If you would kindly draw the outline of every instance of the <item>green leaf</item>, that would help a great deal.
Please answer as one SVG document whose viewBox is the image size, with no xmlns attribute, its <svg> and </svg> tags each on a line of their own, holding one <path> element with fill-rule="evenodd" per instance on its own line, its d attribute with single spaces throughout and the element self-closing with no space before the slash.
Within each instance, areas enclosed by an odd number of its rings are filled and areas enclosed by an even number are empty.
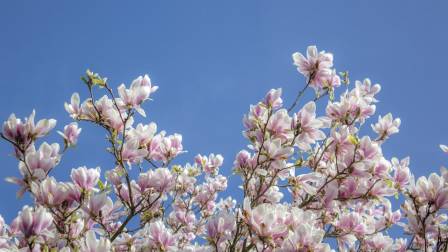
<svg viewBox="0 0 448 252">
<path fill-rule="evenodd" d="M 357 138 L 358 137 L 352 134 L 351 133 L 348 137 L 348 140 L 354 145 L 360 144 L 359 143 L 359 139 Z"/>
<path fill-rule="evenodd" d="M 106 187 L 105 186 L 103 182 L 99 179 L 98 182 L 98 186 L 101 191 L 104 191 Z"/>
</svg>

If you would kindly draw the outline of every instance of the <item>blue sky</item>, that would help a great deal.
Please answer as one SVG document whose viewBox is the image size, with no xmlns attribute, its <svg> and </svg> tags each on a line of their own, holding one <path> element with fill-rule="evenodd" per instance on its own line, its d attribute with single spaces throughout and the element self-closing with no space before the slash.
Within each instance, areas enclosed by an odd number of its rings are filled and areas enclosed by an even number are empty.
<svg viewBox="0 0 448 252">
<path fill-rule="evenodd" d="M 0 118 L 5 121 L 12 111 L 21 117 L 28 116 L 34 107 L 38 118 L 58 118 L 57 130 L 71 121 L 62 105 L 78 90 L 85 99 L 86 93 L 79 79 L 88 67 L 109 78 L 111 84 L 129 83 L 136 76 L 147 73 L 160 88 L 146 106 L 148 117 L 145 122 L 154 121 L 169 133 L 180 132 L 184 137 L 184 148 L 189 151 L 178 159 L 178 163 L 191 162 L 197 153 L 221 153 L 225 156 L 223 174 L 230 174 L 234 155 L 248 144 L 241 135 L 243 114 L 271 88 L 282 87 L 286 104 L 290 104 L 304 81 L 292 65 L 291 54 L 296 51 L 304 52 L 308 45 L 313 44 L 335 54 L 335 65 L 338 70 L 350 70 L 352 80 L 369 77 L 383 86 L 377 111 L 381 115 L 390 112 L 402 119 L 401 132 L 390 140 L 383 149 L 387 158 L 411 156 L 411 167 L 417 176 L 438 170 L 448 160 L 438 147 L 439 143 L 448 143 L 447 95 L 446 61 L 448 57 L 447 2 L 443 1 L 267 1 L 127 1 L 16 1 L 0 2 L 0 86 Z M 111 158 L 104 150 L 104 131 L 82 124 L 83 132 L 77 148 L 68 152 L 53 174 L 58 178 L 67 180 L 71 168 L 86 165 L 91 167 L 100 166 L 104 170 L 111 168 Z M 1 199 L 0 212 L 9 222 L 28 199 L 16 199 L 17 186 L 0 180 Z M 10 156 L 10 145 L 0 143 L 0 177 L 14 176 L 18 174 L 16 161 Z M 230 178 L 231 192 L 236 193 L 237 178 Z M 54 131 L 47 141 L 60 141 Z"/>
</svg>

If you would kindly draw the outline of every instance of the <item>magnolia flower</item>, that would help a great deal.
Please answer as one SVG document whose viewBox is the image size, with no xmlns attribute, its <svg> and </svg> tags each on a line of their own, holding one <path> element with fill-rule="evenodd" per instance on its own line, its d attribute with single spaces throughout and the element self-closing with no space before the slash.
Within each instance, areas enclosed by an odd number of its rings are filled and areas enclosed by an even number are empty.
<svg viewBox="0 0 448 252">
<path fill-rule="evenodd" d="M 399 132 L 399 127 L 401 123 L 401 122 L 400 118 L 393 119 L 392 115 L 393 114 L 389 113 L 387 115 L 383 117 L 379 116 L 378 122 L 374 125 L 371 125 L 372 129 L 379 135 L 379 140 L 383 140 L 388 138 L 391 135 Z"/>
<path fill-rule="evenodd" d="M 41 204 L 52 206 L 56 206 L 62 203 L 67 198 L 68 194 L 68 190 L 67 186 L 63 183 L 57 182 L 54 177 L 49 177 L 39 183 L 32 183 L 31 190 L 36 198 L 37 201 Z"/>
<path fill-rule="evenodd" d="M 248 114 L 246 114 L 243 118 L 243 124 L 246 129 L 247 129 L 246 134 L 245 136 L 249 138 L 253 135 L 249 134 L 251 133 L 251 131 L 257 128 L 260 122 L 265 122 L 268 118 L 268 109 L 267 109 L 265 104 L 261 103 L 258 103 L 260 104 L 250 106 L 250 110 Z"/>
<path fill-rule="evenodd" d="M 400 161 L 397 160 L 399 159 L 394 158 L 393 157 L 392 162 L 394 169 L 394 175 L 393 177 L 395 185 L 399 188 L 402 189 L 409 184 L 411 176 L 410 170 L 409 167 L 409 157 L 405 158 Z"/>
<path fill-rule="evenodd" d="M 324 230 L 320 229 L 308 224 L 309 223 L 305 223 L 300 225 L 296 228 L 290 231 L 289 232 L 288 236 L 284 241 L 278 251 L 286 252 L 295 251 L 306 251 L 327 252 L 331 252 L 329 244 L 321 243 L 324 236 Z"/>
<path fill-rule="evenodd" d="M 426 202 L 430 201 L 435 202 L 435 206 L 439 208 L 448 208 L 448 187 L 446 182 L 444 178 L 432 172 L 428 178 L 424 177 L 420 177 L 416 182 L 415 191 L 420 198 L 422 202 Z"/>
<path fill-rule="evenodd" d="M 5 223 L 4 219 L 0 214 L 0 234 L 2 234 L 5 227 Z"/>
<path fill-rule="evenodd" d="M 64 103 L 65 110 L 68 112 L 73 119 L 77 119 L 81 114 L 80 99 L 79 94 L 77 93 L 73 93 L 71 97 L 71 101 L 70 104 L 66 103 Z"/>
<path fill-rule="evenodd" d="M 83 243 L 81 243 L 81 251 L 88 252 L 107 252 L 112 251 L 111 249 L 111 245 L 110 240 L 104 237 L 102 237 L 99 239 L 97 239 L 94 231 L 90 230 L 86 233 Z"/>
<path fill-rule="evenodd" d="M 94 106 L 93 107 L 93 102 L 91 98 L 87 98 L 81 105 L 80 110 L 80 114 L 76 115 L 71 115 L 72 118 L 77 119 L 89 120 L 93 121 L 97 121 L 99 118 L 99 116 Z"/>
<path fill-rule="evenodd" d="M 45 208 L 41 207 L 33 208 L 26 205 L 19 214 L 19 216 L 15 218 L 10 227 L 13 234 L 22 235 L 27 239 L 34 236 L 43 237 L 47 236 L 51 237 L 52 233 L 50 229 L 51 228 L 53 219 L 51 214 L 46 211 Z"/>
<path fill-rule="evenodd" d="M 236 204 L 236 200 L 229 196 L 230 197 L 228 197 L 224 199 L 221 198 L 218 204 L 217 203 L 217 208 L 223 211 L 225 210 L 229 210 L 228 211 L 235 208 Z"/>
<path fill-rule="evenodd" d="M 337 74 L 335 69 L 333 69 L 328 75 L 324 75 L 322 78 L 322 85 L 324 88 L 333 89 L 340 86 L 341 84 L 341 80 L 339 75 Z"/>
<path fill-rule="evenodd" d="M 291 119 L 286 109 L 280 109 L 273 114 L 266 128 L 270 131 L 271 134 L 275 137 L 281 138 L 282 140 L 286 141 L 292 138 L 293 133 L 291 130 Z"/>
<path fill-rule="evenodd" d="M 151 142 L 149 146 L 149 152 L 148 157 L 153 159 L 157 161 L 162 161 L 165 163 L 172 159 L 178 155 L 183 152 L 182 139 L 182 135 L 176 134 L 165 137 L 165 132 L 162 132 L 154 137 Z"/>
<path fill-rule="evenodd" d="M 444 145 L 441 144 L 440 147 L 442 150 L 443 151 L 446 153 L 448 153 L 448 146 Z"/>
<path fill-rule="evenodd" d="M 214 177 L 207 177 L 206 182 L 201 185 L 197 186 L 196 191 L 198 192 L 193 201 L 202 206 L 207 206 L 203 209 L 211 213 L 215 207 L 215 203 L 214 201 L 216 197 L 217 192 L 225 190 L 227 187 L 227 178 L 221 175 Z"/>
<path fill-rule="evenodd" d="M 333 55 L 324 51 L 318 52 L 317 47 L 315 46 L 309 46 L 307 49 L 307 53 L 306 57 L 300 53 L 297 52 L 292 55 L 294 61 L 294 65 L 296 65 L 299 72 L 309 79 L 309 82 L 311 86 L 317 89 L 322 87 L 323 80 L 329 75 L 333 74 L 331 68 L 333 65 Z"/>
<path fill-rule="evenodd" d="M 374 96 L 380 92 L 381 88 L 380 84 L 376 84 L 372 85 L 371 79 L 367 78 L 362 81 L 362 82 L 358 80 L 355 81 L 355 88 L 351 90 L 350 94 L 356 97 L 364 99 L 368 103 L 373 103 L 377 102 L 377 100 Z"/>
<path fill-rule="evenodd" d="M 140 76 L 131 83 L 130 89 L 126 89 L 125 85 L 121 84 L 118 88 L 119 95 L 123 102 L 128 106 L 133 108 L 143 116 L 147 116 L 145 112 L 140 106 L 142 102 L 149 98 L 150 94 L 155 92 L 159 88 L 156 86 L 152 86 L 150 79 L 147 74 L 144 77 Z"/>
<path fill-rule="evenodd" d="M 223 211 L 210 218 L 209 219 L 206 225 L 207 235 L 210 239 L 216 241 L 221 240 L 221 242 L 225 242 L 227 239 L 231 239 L 232 235 L 235 230 L 236 226 L 236 221 L 235 223 L 236 218 L 233 214 Z"/>
<path fill-rule="evenodd" d="M 235 171 L 239 171 L 247 169 L 253 169 L 254 166 L 255 168 L 256 163 L 256 159 L 252 158 L 250 153 L 248 151 L 244 150 L 241 150 L 236 156 L 234 163 L 233 162 Z"/>
<path fill-rule="evenodd" d="M 16 118 L 15 114 L 11 114 L 7 121 L 4 122 L 3 127 L 3 136 L 14 143 L 27 145 L 36 138 L 42 137 L 46 135 L 55 127 L 56 123 L 56 119 L 45 119 L 39 120 L 36 125 L 34 121 L 35 115 L 34 109 L 29 117 L 25 119 L 25 123 L 20 119 Z"/>
<path fill-rule="evenodd" d="M 282 89 L 280 88 L 276 89 L 271 89 L 266 95 L 264 100 L 264 104 L 274 109 L 280 108 L 283 104 L 282 98 L 281 97 L 282 93 Z"/>
<path fill-rule="evenodd" d="M 341 230 L 345 233 L 352 233 L 358 236 L 363 236 L 370 232 L 364 220 L 363 216 L 358 213 L 354 212 L 353 212 L 342 215 L 335 224 L 335 227 Z"/>
<path fill-rule="evenodd" d="M 30 130 L 28 125 L 26 122 L 22 123 L 21 119 L 16 118 L 15 114 L 11 114 L 7 121 L 4 122 L 3 127 L 3 136 L 7 138 L 7 139 L 16 143 L 27 143 L 30 141 L 29 138 Z"/>
<path fill-rule="evenodd" d="M 71 178 L 72 180 L 78 187 L 83 189 L 87 191 L 91 190 L 95 187 L 98 182 L 100 175 L 100 168 L 98 167 L 94 169 L 88 169 L 88 168 L 84 166 L 76 169 L 72 169 L 71 174 Z"/>
<path fill-rule="evenodd" d="M 101 193 L 93 196 L 89 199 L 88 208 L 89 212 L 95 216 L 98 216 L 101 210 L 102 216 L 103 215 L 107 216 L 105 212 L 103 211 L 102 210 L 105 208 L 111 208 L 113 204 L 112 200 L 105 193 Z"/>
<path fill-rule="evenodd" d="M 146 125 L 144 125 L 140 123 L 134 128 L 133 128 L 128 131 L 127 138 L 131 139 L 135 139 L 138 141 L 138 145 L 141 146 L 145 146 L 149 143 L 150 143 L 155 134 L 157 130 L 157 126 L 155 123 L 151 122 L 150 124 Z"/>
<path fill-rule="evenodd" d="M 125 125 L 123 121 L 125 117 L 126 119 L 126 114 L 123 112 L 118 112 L 115 108 L 111 108 L 102 112 L 107 125 L 109 126 L 117 132 L 123 132 L 124 127 L 126 129 L 130 127 L 133 123 L 133 117 L 129 117 Z"/>
<path fill-rule="evenodd" d="M 138 139 L 131 139 L 129 140 L 128 140 L 124 143 L 123 148 L 122 155 L 123 161 L 126 161 L 130 163 L 139 163 L 148 155 L 148 151 L 146 149 L 140 148 L 139 144 Z"/>
<path fill-rule="evenodd" d="M 60 159 L 59 148 L 60 150 L 59 144 L 55 143 L 51 144 L 51 145 L 45 142 L 40 145 L 39 150 L 35 150 L 34 145 L 30 146 L 25 155 L 25 159 L 26 165 L 23 161 L 19 163 L 19 169 L 23 177 L 30 177 L 36 178 L 41 180 L 45 178 L 48 173 L 59 163 Z"/>
<path fill-rule="evenodd" d="M 80 128 L 78 128 L 78 124 L 75 122 L 74 122 L 67 125 L 64 128 L 64 132 L 62 132 L 58 131 L 58 134 L 62 136 L 64 139 L 65 144 L 68 148 L 69 147 L 76 145 L 80 132 L 81 134 L 82 129 Z"/>
<path fill-rule="evenodd" d="M 309 102 L 296 114 L 294 114 L 292 122 L 292 128 L 296 129 L 298 135 L 295 140 L 295 144 L 301 149 L 305 151 L 310 150 L 312 144 L 319 140 L 324 140 L 325 136 L 324 132 L 319 129 L 328 126 L 323 119 L 317 119 L 315 111 L 316 111 L 316 106 L 314 102 Z"/>
<path fill-rule="evenodd" d="M 375 105 L 367 101 L 370 99 L 363 99 L 366 97 L 358 97 L 352 94 L 345 93 L 341 98 L 340 102 L 329 102 L 327 106 L 326 112 L 329 118 L 337 122 L 347 125 L 351 126 L 358 121 L 363 122 L 375 113 L 376 107 Z"/>
<path fill-rule="evenodd" d="M 161 251 L 169 251 L 174 248 L 176 240 L 175 236 L 169 231 L 161 221 L 151 223 L 148 227 L 146 227 L 150 242 L 149 242 L 151 247 L 159 249 Z"/>
<path fill-rule="evenodd" d="M 393 251 L 393 243 L 394 245 L 393 239 L 388 236 L 383 235 L 382 233 L 377 233 L 368 239 L 366 242 L 368 249 L 368 250 L 377 251 Z"/>
<path fill-rule="evenodd" d="M 397 239 L 396 239 L 394 244 L 393 246 L 393 250 L 399 252 L 406 252 L 407 250 L 408 243 L 407 239 L 399 238 Z"/>
<path fill-rule="evenodd" d="M 280 139 L 276 139 L 272 140 L 270 139 L 266 141 L 265 140 L 264 147 L 269 157 L 269 158 L 274 159 L 280 159 L 278 160 L 286 159 L 293 154 L 293 148 L 291 147 L 282 146 L 282 143 Z"/>
<path fill-rule="evenodd" d="M 148 188 L 148 189 L 152 188 L 159 192 L 165 192 L 170 190 L 175 184 L 174 178 L 170 171 L 166 168 L 158 168 L 154 170 L 149 170 L 148 172 L 140 174 L 138 182 L 139 185 L 142 190 L 143 191 Z"/>
<path fill-rule="evenodd" d="M 288 212 L 286 205 L 276 204 L 262 204 L 251 210 L 247 197 L 244 201 L 244 208 L 243 213 L 245 222 L 248 224 L 250 229 L 259 237 L 263 239 L 267 239 L 272 240 L 280 239 L 286 237 L 288 233 L 288 229 L 285 223 L 285 219 L 288 217 L 284 214 Z"/>
<path fill-rule="evenodd" d="M 206 174 L 212 174 L 214 175 L 218 173 L 219 168 L 223 163 L 223 159 L 222 155 L 218 154 L 216 155 L 212 153 L 208 157 L 198 154 L 195 158 L 196 163 L 203 169 Z"/>
</svg>

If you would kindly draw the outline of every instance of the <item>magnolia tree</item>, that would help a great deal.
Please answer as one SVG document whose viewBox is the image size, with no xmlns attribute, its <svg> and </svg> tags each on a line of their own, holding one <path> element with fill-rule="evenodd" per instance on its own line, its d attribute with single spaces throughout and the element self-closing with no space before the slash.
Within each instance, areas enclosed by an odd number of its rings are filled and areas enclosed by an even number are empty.
<svg viewBox="0 0 448 252">
<path fill-rule="evenodd" d="M 76 92 L 64 108 L 74 121 L 58 132 L 63 137 L 63 148 L 57 143 L 39 142 L 56 126 L 56 119 L 43 119 L 35 123 L 35 112 L 23 120 L 12 114 L 4 124 L 1 137 L 12 146 L 21 176 L 7 179 L 19 186 L 18 195 L 31 194 L 34 204 L 25 206 L 8 226 L 0 217 L 0 251 L 252 251 L 329 251 L 335 249 L 342 251 L 447 251 L 448 171 L 443 167 L 440 175 L 435 173 L 415 180 L 409 169 L 409 158 L 387 160 L 382 153 L 382 146 L 391 136 L 399 131 L 400 120 L 389 114 L 382 116 L 371 125 L 376 138 L 361 134 L 360 129 L 374 115 L 380 86 L 366 79 L 350 87 L 347 73 L 337 73 L 333 66 L 333 55 L 310 45 L 305 56 L 299 53 L 293 53 L 294 64 L 307 81 L 290 107 L 284 108 L 280 89 L 271 89 L 261 101 L 252 106 L 243 119 L 244 135 L 249 143 L 248 148 L 237 153 L 233 165 L 233 174 L 241 179 L 241 195 L 233 195 L 244 200 L 237 202 L 233 197 L 223 198 L 218 194 L 227 190 L 227 178 L 218 172 L 224 161 L 221 155 L 196 155 L 193 164 L 174 165 L 173 160 L 184 151 L 180 134 L 169 135 L 164 131 L 159 131 L 155 122 L 134 124 L 134 116 L 146 116 L 142 105 L 157 89 L 146 75 L 133 80 L 129 88 L 121 83 L 116 94 L 105 78 L 89 71 L 83 79 L 90 94 L 83 102 Z M 61 182 L 51 175 L 65 152 L 75 145 L 81 132 L 80 123 L 89 123 L 104 129 L 109 147 L 105 150 L 112 155 L 113 162 L 106 169 L 83 167 L 71 169 L 71 181 Z M 403 238 L 391 238 L 387 232 L 393 225 L 403 230 Z M 316 102 L 326 100 L 325 115 L 316 115 Z M 314 99 L 306 103 L 300 100 L 309 89 L 315 94 Z M 398 210 L 398 203 L 393 204 L 402 195 L 404 202 Z M 342 89 L 339 99 L 334 99 L 337 88 Z M 443 151 L 448 152 L 448 147 L 441 145 Z"/>
</svg>

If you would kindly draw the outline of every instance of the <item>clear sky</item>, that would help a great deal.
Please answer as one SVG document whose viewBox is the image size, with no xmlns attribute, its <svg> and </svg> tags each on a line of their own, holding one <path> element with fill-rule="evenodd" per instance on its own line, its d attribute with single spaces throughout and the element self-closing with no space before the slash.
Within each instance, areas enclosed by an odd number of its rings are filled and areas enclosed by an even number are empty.
<svg viewBox="0 0 448 252">
<path fill-rule="evenodd" d="M 447 65 L 448 25 L 448 1 L 392 1 L 388 0 L 366 1 L 359 0 L 347 1 L 228 1 L 26 1 L 16 0 L 0 2 L 0 119 L 5 120 L 13 111 L 20 117 L 28 116 L 34 107 L 38 118 L 58 118 L 57 130 L 61 130 L 70 120 L 62 105 L 76 90 L 86 97 L 85 89 L 79 78 L 88 68 L 107 76 L 114 87 L 123 82 L 128 84 L 136 76 L 147 73 L 160 88 L 146 106 L 148 117 L 146 122 L 154 121 L 169 133 L 180 132 L 184 137 L 184 148 L 189 151 L 178 159 L 177 163 L 190 162 L 197 153 L 221 153 L 225 156 L 223 173 L 230 175 L 234 155 L 248 144 L 241 135 L 243 114 L 271 88 L 282 87 L 285 94 L 285 103 L 289 105 L 304 81 L 292 65 L 291 54 L 296 51 L 304 52 L 308 45 L 315 44 L 321 49 L 334 52 L 337 70 L 350 70 L 352 80 L 368 77 L 382 85 L 377 112 L 384 115 L 389 111 L 402 119 L 400 134 L 394 136 L 383 148 L 386 158 L 411 156 L 411 168 L 417 176 L 437 171 L 441 165 L 447 164 L 447 157 L 438 148 L 439 143 L 448 143 L 447 95 L 448 91 Z M 101 166 L 103 171 L 112 167 L 111 158 L 104 150 L 104 132 L 81 123 L 83 131 L 77 148 L 67 153 L 53 174 L 60 179 L 67 179 L 71 168 L 86 165 L 90 167 Z M 1 199 L 0 212 L 9 222 L 28 199 L 16 199 L 17 186 L 0 180 Z M 5 143 L 0 143 L 0 177 L 18 176 L 17 163 L 10 155 L 12 149 Z M 238 178 L 230 178 L 231 193 L 237 193 Z M 47 141 L 61 141 L 54 131 Z"/>
</svg>

